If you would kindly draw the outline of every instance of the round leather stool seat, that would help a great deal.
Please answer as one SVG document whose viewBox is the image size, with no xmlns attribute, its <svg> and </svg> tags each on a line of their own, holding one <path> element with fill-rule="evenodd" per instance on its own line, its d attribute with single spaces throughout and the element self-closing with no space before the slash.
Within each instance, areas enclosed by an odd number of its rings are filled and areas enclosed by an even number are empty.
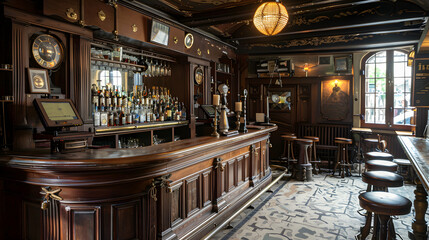
<svg viewBox="0 0 429 240">
<path fill-rule="evenodd" d="M 387 192 L 366 192 L 359 195 L 359 202 L 361 207 L 367 210 L 376 214 L 393 216 L 394 215 L 405 215 L 409 213 L 411 209 L 412 204 L 410 200 L 406 198 L 399 195 Z"/>
<path fill-rule="evenodd" d="M 282 138 L 287 141 L 295 141 L 293 140 L 297 139 L 297 137 L 293 135 L 281 135 L 281 139 Z"/>
<path fill-rule="evenodd" d="M 392 154 L 383 152 L 367 152 L 366 154 L 365 152 L 365 157 L 366 161 L 371 160 L 382 160 L 393 161 L 394 158 Z"/>
<path fill-rule="evenodd" d="M 411 166 L 411 164 L 410 160 L 406 159 L 395 159 L 392 161 L 398 165 L 405 166 Z"/>
<path fill-rule="evenodd" d="M 294 140 L 298 143 L 309 144 L 309 145 L 313 143 L 313 140 L 300 138 L 298 138 Z"/>
<path fill-rule="evenodd" d="M 291 135 L 296 136 L 296 134 L 292 132 L 283 132 L 281 133 L 282 137 L 284 135 Z"/>
<path fill-rule="evenodd" d="M 371 171 L 367 172 L 362 173 L 362 181 L 376 187 L 399 187 L 403 186 L 403 177 L 395 173 L 384 171 Z"/>
<path fill-rule="evenodd" d="M 311 136 L 305 136 L 302 138 L 307 139 L 313 140 L 313 142 L 319 142 L 319 137 Z"/>
<path fill-rule="evenodd" d="M 350 139 L 337 137 L 336 139 L 335 137 L 335 143 L 339 144 L 337 143 L 348 144 L 352 144 L 352 140 Z"/>
<path fill-rule="evenodd" d="M 378 144 L 378 139 L 374 138 L 368 138 L 364 139 L 365 144 L 366 143 L 373 144 Z"/>
<path fill-rule="evenodd" d="M 395 163 L 390 161 L 380 160 L 370 160 L 365 162 L 365 167 L 367 170 L 368 171 L 383 171 L 396 172 L 398 168 L 398 164 Z"/>
</svg>

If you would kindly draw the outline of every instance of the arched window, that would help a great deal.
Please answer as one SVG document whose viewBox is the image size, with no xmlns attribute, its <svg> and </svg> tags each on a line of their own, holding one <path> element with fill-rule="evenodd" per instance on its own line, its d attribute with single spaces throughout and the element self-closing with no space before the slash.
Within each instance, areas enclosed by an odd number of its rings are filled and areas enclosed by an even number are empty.
<svg viewBox="0 0 429 240">
<path fill-rule="evenodd" d="M 363 97 L 362 108 L 362 113 L 364 117 L 361 125 L 365 127 L 388 128 L 406 130 L 410 130 L 414 122 L 415 113 L 414 108 L 410 107 L 411 99 L 411 82 L 412 78 L 411 67 L 407 66 L 407 55 L 405 52 L 396 50 L 389 50 L 369 54 L 364 58 L 363 65 L 364 73 L 362 81 L 362 93 Z"/>
<path fill-rule="evenodd" d="M 122 76 L 120 71 L 115 70 L 113 71 L 104 70 L 100 72 L 100 77 L 99 79 L 101 80 L 100 85 L 100 87 L 102 87 L 106 86 L 106 84 L 110 83 L 114 86 L 116 86 L 118 87 L 122 85 Z"/>
</svg>

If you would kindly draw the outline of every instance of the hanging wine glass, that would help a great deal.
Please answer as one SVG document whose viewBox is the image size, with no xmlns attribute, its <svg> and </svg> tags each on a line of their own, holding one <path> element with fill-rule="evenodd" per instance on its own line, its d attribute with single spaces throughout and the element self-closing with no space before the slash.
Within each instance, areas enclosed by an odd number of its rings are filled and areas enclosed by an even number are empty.
<svg viewBox="0 0 429 240">
<path fill-rule="evenodd" d="M 170 76 L 171 76 L 172 73 L 171 68 L 171 63 L 168 63 L 167 71 L 167 75 Z"/>
<path fill-rule="evenodd" d="M 165 66 L 165 62 L 163 61 L 161 61 L 160 74 L 162 76 L 166 76 Z"/>
<path fill-rule="evenodd" d="M 152 77 L 153 75 L 153 63 L 151 58 L 150 61 L 148 64 L 147 75 L 148 77 Z"/>
</svg>

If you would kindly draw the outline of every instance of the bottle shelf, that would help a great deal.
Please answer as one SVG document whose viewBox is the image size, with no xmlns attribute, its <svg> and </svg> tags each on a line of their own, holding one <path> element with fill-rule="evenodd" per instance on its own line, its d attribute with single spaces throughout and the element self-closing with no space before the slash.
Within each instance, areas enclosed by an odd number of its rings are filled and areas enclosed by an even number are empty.
<svg viewBox="0 0 429 240">
<path fill-rule="evenodd" d="M 188 125 L 188 120 L 184 120 L 182 121 L 168 121 L 158 122 L 144 123 L 128 125 L 121 126 L 101 127 L 95 127 L 95 136 L 99 136 L 117 134 L 125 134 L 145 131 L 154 130 L 158 130 L 166 128 L 177 127 Z"/>
<path fill-rule="evenodd" d="M 130 63 L 117 61 L 106 59 L 101 58 L 97 58 L 91 57 L 91 61 L 98 61 L 110 63 L 117 64 L 121 65 L 130 66 L 141 68 L 143 68 L 146 66 Z"/>
</svg>

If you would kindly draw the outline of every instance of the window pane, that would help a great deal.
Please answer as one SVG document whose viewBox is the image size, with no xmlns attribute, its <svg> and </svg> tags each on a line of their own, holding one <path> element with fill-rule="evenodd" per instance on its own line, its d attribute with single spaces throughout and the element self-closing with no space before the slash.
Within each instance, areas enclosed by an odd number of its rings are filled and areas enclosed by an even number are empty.
<svg viewBox="0 0 429 240">
<path fill-rule="evenodd" d="M 407 60 L 406 55 L 407 57 L 407 55 L 403 53 L 398 51 L 394 51 L 394 62 L 406 62 Z"/>
<path fill-rule="evenodd" d="M 365 107 L 368 108 L 374 108 L 375 106 L 375 94 L 364 94 L 366 95 L 365 100 Z"/>
<path fill-rule="evenodd" d="M 375 78 L 375 64 L 366 64 L 365 75 L 366 78 Z"/>
<path fill-rule="evenodd" d="M 394 98 L 394 107 L 397 108 L 404 108 L 405 106 L 405 97 L 404 93 L 395 93 Z"/>
<path fill-rule="evenodd" d="M 386 64 L 384 63 L 380 63 L 382 64 L 377 63 L 376 66 L 376 77 L 379 78 L 385 78 L 386 76 Z"/>
<path fill-rule="evenodd" d="M 404 78 L 395 78 L 394 81 L 394 91 L 395 95 L 397 93 L 403 93 L 404 91 Z"/>
<path fill-rule="evenodd" d="M 404 116 L 404 109 L 394 109 L 394 119 L 393 123 L 396 124 L 403 124 L 404 122 L 405 117 Z"/>
<path fill-rule="evenodd" d="M 413 75 L 411 73 L 412 67 L 406 66 L 405 67 L 405 77 L 410 77 Z"/>
<path fill-rule="evenodd" d="M 394 77 L 404 77 L 405 75 L 405 63 L 394 63 Z"/>
<path fill-rule="evenodd" d="M 404 88 L 405 92 L 411 92 L 411 78 L 406 78 L 405 81 L 405 90 Z"/>
<path fill-rule="evenodd" d="M 384 94 L 376 94 L 376 107 L 379 108 L 385 108 L 386 104 L 386 95 Z"/>
<path fill-rule="evenodd" d="M 383 52 L 378 52 L 376 55 L 376 63 L 385 63 L 386 61 L 386 51 L 381 51 Z"/>
<path fill-rule="evenodd" d="M 375 123 L 375 118 L 374 109 L 366 109 L 365 112 L 365 122 L 368 123 Z"/>
<path fill-rule="evenodd" d="M 414 119 L 415 120 L 414 116 L 415 118 L 415 113 L 413 109 L 409 108 L 405 110 L 405 124 L 409 125 L 411 124 L 415 124 L 415 123 Z"/>
<path fill-rule="evenodd" d="M 368 59 L 366 63 L 375 63 L 375 55 L 374 55 L 369 58 Z"/>
<path fill-rule="evenodd" d="M 376 109 L 375 123 L 380 124 L 384 124 L 385 122 L 385 109 Z"/>
<path fill-rule="evenodd" d="M 375 91 L 375 79 L 366 79 L 366 87 L 365 91 L 368 93 L 374 93 Z"/>
<path fill-rule="evenodd" d="M 405 96 L 405 100 L 404 107 L 409 107 L 411 102 L 411 94 L 410 93 L 406 93 Z"/>
<path fill-rule="evenodd" d="M 376 92 L 379 93 L 386 93 L 386 80 L 384 79 L 376 79 Z"/>
</svg>

